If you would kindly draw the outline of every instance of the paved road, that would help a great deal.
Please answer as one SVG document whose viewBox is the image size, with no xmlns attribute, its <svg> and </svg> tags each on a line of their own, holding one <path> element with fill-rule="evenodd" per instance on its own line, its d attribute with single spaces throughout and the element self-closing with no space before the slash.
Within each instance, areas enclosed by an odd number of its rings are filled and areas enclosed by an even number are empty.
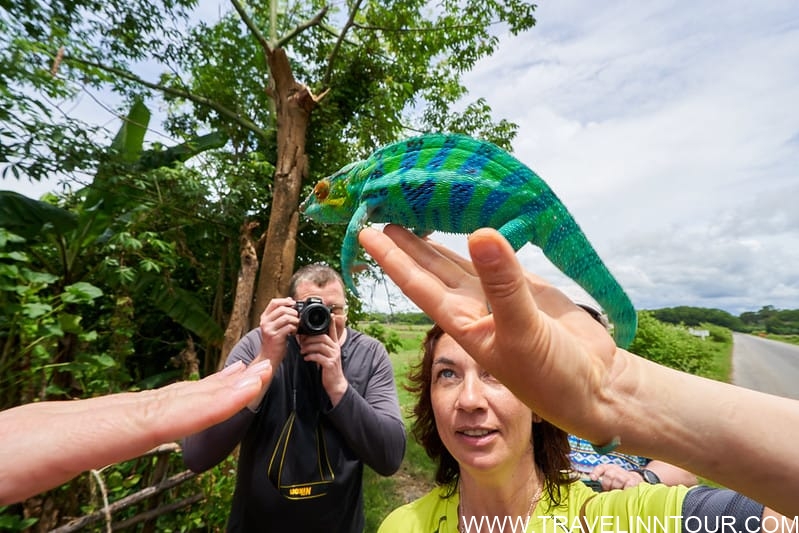
<svg viewBox="0 0 799 533">
<path fill-rule="evenodd" d="M 732 380 L 734 384 L 748 388 L 777 395 L 799 399 L 799 346 L 779 342 L 739 333 L 733 333 L 734 344 L 732 361 L 733 367 L 733 373 Z"/>
</svg>

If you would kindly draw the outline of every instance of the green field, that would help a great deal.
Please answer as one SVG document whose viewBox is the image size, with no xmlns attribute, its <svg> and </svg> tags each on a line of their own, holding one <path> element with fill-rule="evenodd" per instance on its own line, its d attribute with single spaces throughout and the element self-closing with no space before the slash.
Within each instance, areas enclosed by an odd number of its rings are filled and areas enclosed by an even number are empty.
<svg viewBox="0 0 799 533">
<path fill-rule="evenodd" d="M 387 513 L 399 506 L 415 499 L 428 491 L 433 485 L 433 464 L 424 451 L 409 434 L 405 457 L 399 471 L 394 475 L 387 478 L 378 475 L 366 467 L 364 475 L 364 501 L 366 520 L 365 532 L 370 533 L 376 531 L 380 523 Z M 431 326 L 403 325 L 391 325 L 390 329 L 400 338 L 401 346 L 397 353 L 391 356 L 397 383 L 400 402 L 408 428 L 409 412 L 415 398 L 403 387 L 409 368 L 421 359 L 421 343 L 425 333 Z"/>
</svg>

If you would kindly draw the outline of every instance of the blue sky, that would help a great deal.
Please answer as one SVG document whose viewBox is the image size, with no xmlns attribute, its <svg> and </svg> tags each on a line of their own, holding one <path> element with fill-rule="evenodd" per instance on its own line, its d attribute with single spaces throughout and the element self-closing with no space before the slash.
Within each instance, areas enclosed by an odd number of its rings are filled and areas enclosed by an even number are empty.
<svg viewBox="0 0 799 533">
<path fill-rule="evenodd" d="M 514 148 L 515 155 L 542 176 L 562 200 L 638 308 L 645 309 L 683 305 L 721 308 L 736 314 L 769 305 L 785 309 L 799 308 L 799 15 L 797 0 L 714 2 L 546 0 L 538 3 L 536 28 L 518 37 L 502 36 L 499 50 L 465 77 L 471 100 L 482 97 L 492 106 L 496 119 L 507 118 L 520 125 Z M 522 264 L 566 289 L 572 285 L 531 244 L 518 251 Z M 385 309 L 389 297 L 398 309 L 409 308 L 390 286 L 362 287 L 370 307 Z M 0 186 L 38 196 L 46 187 L 4 180 Z M 97 113 L 96 123 L 113 125 L 114 118 L 85 98 L 86 113 Z M 433 235 L 459 250 L 465 250 L 463 237 Z M 201 1 L 213 18 L 218 12 L 217 1 Z"/>
</svg>

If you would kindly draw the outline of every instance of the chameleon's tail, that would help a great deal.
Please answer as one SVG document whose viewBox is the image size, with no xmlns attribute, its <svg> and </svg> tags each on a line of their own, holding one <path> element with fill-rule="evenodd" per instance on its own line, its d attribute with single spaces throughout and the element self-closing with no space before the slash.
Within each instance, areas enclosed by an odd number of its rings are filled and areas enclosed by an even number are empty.
<svg viewBox="0 0 799 533">
<path fill-rule="evenodd" d="M 589 293 L 603 308 L 613 326 L 613 334 L 617 345 L 623 348 L 628 347 L 635 335 L 637 327 L 637 313 L 630 299 L 600 258 L 576 223 L 569 214 L 565 213 L 560 219 L 568 227 L 551 233 L 541 247 L 552 263 Z"/>
</svg>

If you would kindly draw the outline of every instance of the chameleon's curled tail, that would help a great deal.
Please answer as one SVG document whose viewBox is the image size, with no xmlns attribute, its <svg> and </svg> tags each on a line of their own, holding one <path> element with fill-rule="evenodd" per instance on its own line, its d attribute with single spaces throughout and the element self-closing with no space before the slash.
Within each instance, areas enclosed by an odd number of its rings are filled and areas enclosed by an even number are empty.
<svg viewBox="0 0 799 533">
<path fill-rule="evenodd" d="M 561 227 L 548 235 L 540 246 L 552 263 L 584 289 L 590 295 L 594 298 L 607 314 L 609 320 L 613 326 L 613 334 L 617 345 L 623 348 L 628 347 L 635 335 L 637 328 L 637 313 L 630 299 L 595 251 L 577 224 L 559 201 L 555 209 L 563 211 L 555 216 L 561 221 Z"/>
</svg>

